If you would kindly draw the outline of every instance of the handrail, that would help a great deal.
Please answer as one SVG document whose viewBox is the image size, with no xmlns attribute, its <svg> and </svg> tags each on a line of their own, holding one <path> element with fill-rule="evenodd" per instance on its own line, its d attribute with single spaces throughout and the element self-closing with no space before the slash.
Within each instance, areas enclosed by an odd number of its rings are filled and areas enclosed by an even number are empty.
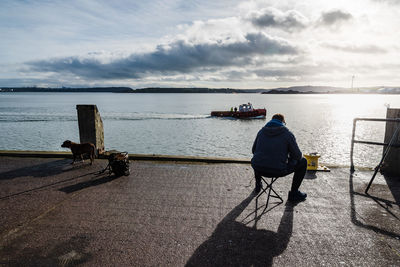
<svg viewBox="0 0 400 267">
<path fill-rule="evenodd" d="M 353 126 L 351 143 L 350 158 L 350 163 L 351 163 L 350 167 L 350 171 L 352 174 L 355 170 L 354 166 L 353 157 L 354 144 L 357 143 L 375 145 L 389 146 L 389 143 L 385 143 L 375 142 L 368 141 L 354 140 L 355 136 L 356 126 L 357 121 L 373 121 L 396 122 L 400 122 L 400 118 L 388 118 L 384 119 L 380 118 L 354 118 L 353 121 Z M 400 147 L 400 144 L 391 144 L 392 147 Z"/>
</svg>

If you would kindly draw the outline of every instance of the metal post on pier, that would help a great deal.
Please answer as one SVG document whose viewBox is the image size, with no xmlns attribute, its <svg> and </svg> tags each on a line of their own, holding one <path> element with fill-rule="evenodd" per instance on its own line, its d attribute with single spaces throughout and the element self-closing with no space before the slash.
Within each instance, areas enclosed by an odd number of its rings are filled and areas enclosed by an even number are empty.
<svg viewBox="0 0 400 267">
<path fill-rule="evenodd" d="M 388 108 L 388 114 L 386 119 L 374 118 L 355 118 L 353 121 L 353 127 L 351 143 L 350 156 L 350 171 L 352 174 L 355 170 L 353 158 L 354 150 L 354 144 L 356 143 L 372 145 L 377 145 L 384 146 L 383 154 L 381 159 L 378 165 L 376 166 L 375 171 L 365 191 L 367 193 L 378 171 L 381 170 L 387 173 L 394 174 L 398 176 L 400 175 L 400 167 L 399 163 L 400 159 L 400 154 L 399 150 L 400 146 L 399 139 L 400 127 L 400 110 L 398 110 L 394 113 L 399 115 L 398 117 L 393 116 L 389 116 L 389 114 L 394 114 Z M 358 121 L 377 121 L 386 122 L 386 129 L 385 138 L 384 143 L 367 141 L 355 140 L 356 126 Z M 394 126 L 397 122 L 397 127 L 395 128 Z M 392 154 L 391 158 L 388 157 Z"/>
<path fill-rule="evenodd" d="M 366 189 L 365 190 L 366 195 L 377 173 L 382 167 L 382 165 L 389 153 L 391 148 L 392 148 L 393 143 L 398 137 L 399 132 L 400 128 L 400 123 L 399 125 L 396 129 L 396 130 L 393 134 L 388 145 L 384 150 L 383 155 L 379 163 L 375 169 L 374 173 Z"/>
<path fill-rule="evenodd" d="M 355 140 L 355 135 L 357 122 L 360 121 L 368 121 L 389 122 L 400 122 L 400 118 L 390 118 L 386 119 L 376 118 L 355 118 L 353 121 L 352 140 L 351 140 L 350 161 L 350 171 L 353 172 L 355 170 L 353 158 L 354 150 L 354 144 L 358 143 L 360 144 L 377 145 L 384 146 L 388 146 L 388 142 L 382 142 L 384 143 L 379 142 L 365 141 L 359 140 Z M 400 147 L 400 144 L 396 143 L 397 144 L 392 144 L 392 147 Z M 390 138 L 393 135 L 393 131 L 391 136 L 390 134 Z"/>
<path fill-rule="evenodd" d="M 400 109 L 388 108 L 386 116 L 387 119 L 397 119 L 397 122 L 386 122 L 385 134 L 384 143 L 392 142 L 394 144 L 399 144 L 400 142 L 399 137 L 395 137 L 395 133 L 399 130 L 396 129 L 400 126 L 399 120 L 400 122 Z M 384 166 L 382 166 L 382 171 L 389 175 L 394 175 L 392 176 L 400 177 L 400 149 L 395 146 L 391 146 L 393 147 L 387 152 L 386 158 L 384 162 Z M 385 151 L 384 149 L 383 153 L 384 155 Z"/>
<path fill-rule="evenodd" d="M 350 159 L 351 162 L 350 167 L 350 172 L 353 173 L 354 173 L 355 169 L 354 167 L 353 156 L 354 146 L 354 142 L 356 127 L 356 123 L 358 119 L 356 117 L 353 121 L 353 125 L 352 136 L 351 142 Z"/>
</svg>

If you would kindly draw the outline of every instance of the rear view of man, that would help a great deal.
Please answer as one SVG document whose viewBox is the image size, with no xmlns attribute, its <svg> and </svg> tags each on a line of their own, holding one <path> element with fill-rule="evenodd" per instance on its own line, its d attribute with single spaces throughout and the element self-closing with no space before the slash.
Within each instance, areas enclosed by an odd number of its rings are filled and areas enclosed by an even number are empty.
<svg viewBox="0 0 400 267">
<path fill-rule="evenodd" d="M 252 148 L 253 157 L 251 161 L 251 164 L 254 170 L 256 183 L 255 192 L 260 192 L 262 186 L 261 183 L 261 176 L 274 177 L 282 177 L 294 172 L 292 184 L 288 199 L 290 201 L 302 201 L 306 199 L 307 194 L 303 193 L 298 190 L 302 182 L 306 172 L 307 162 L 299 148 L 293 133 L 290 132 L 286 126 L 285 119 L 282 114 L 275 114 L 272 118 L 258 133 Z"/>
</svg>

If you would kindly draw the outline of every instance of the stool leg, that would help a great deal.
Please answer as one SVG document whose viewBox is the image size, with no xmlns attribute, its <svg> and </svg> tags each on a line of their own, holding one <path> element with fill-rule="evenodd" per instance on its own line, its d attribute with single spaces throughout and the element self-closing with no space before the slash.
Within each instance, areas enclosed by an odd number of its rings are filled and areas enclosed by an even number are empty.
<svg viewBox="0 0 400 267">
<path fill-rule="evenodd" d="M 265 209 L 267 209 L 268 206 L 271 193 L 272 186 L 271 188 L 272 183 L 271 181 L 271 184 L 268 185 L 269 189 L 267 199 L 267 201 Z"/>
<path fill-rule="evenodd" d="M 279 178 L 277 177 L 275 177 L 271 178 L 271 182 L 269 183 L 263 178 L 265 177 L 261 177 L 262 181 L 266 184 L 266 186 L 260 193 L 257 197 L 258 198 L 261 194 L 266 193 L 267 193 L 266 191 L 268 190 L 267 201 L 266 205 L 264 210 L 267 209 L 269 202 L 270 197 L 278 198 L 280 201 L 280 203 L 283 203 L 283 200 L 278 193 L 274 190 L 272 186 L 274 182 Z M 272 190 L 273 194 L 271 194 L 271 192 Z"/>
<path fill-rule="evenodd" d="M 281 202 L 283 202 L 283 200 L 277 192 L 273 189 L 272 190 L 275 194 L 276 195 L 271 195 L 271 197 L 274 197 L 280 199 Z"/>
</svg>

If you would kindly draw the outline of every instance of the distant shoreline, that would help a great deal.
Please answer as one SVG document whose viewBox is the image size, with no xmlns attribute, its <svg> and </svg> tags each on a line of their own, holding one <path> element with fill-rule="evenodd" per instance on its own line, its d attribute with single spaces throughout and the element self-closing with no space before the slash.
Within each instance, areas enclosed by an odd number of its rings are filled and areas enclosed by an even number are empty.
<svg viewBox="0 0 400 267">
<path fill-rule="evenodd" d="M 56 88 L 34 87 L 0 87 L 0 93 L 5 92 L 31 92 L 68 93 L 149 93 L 212 93 L 235 94 L 249 93 L 268 94 L 400 94 L 400 87 L 374 87 L 351 89 L 337 87 L 319 86 L 295 86 L 293 87 L 266 89 L 243 89 L 221 88 L 161 88 L 157 87 L 137 89 L 133 89 L 129 87 L 96 87 L 74 88 Z"/>
</svg>

